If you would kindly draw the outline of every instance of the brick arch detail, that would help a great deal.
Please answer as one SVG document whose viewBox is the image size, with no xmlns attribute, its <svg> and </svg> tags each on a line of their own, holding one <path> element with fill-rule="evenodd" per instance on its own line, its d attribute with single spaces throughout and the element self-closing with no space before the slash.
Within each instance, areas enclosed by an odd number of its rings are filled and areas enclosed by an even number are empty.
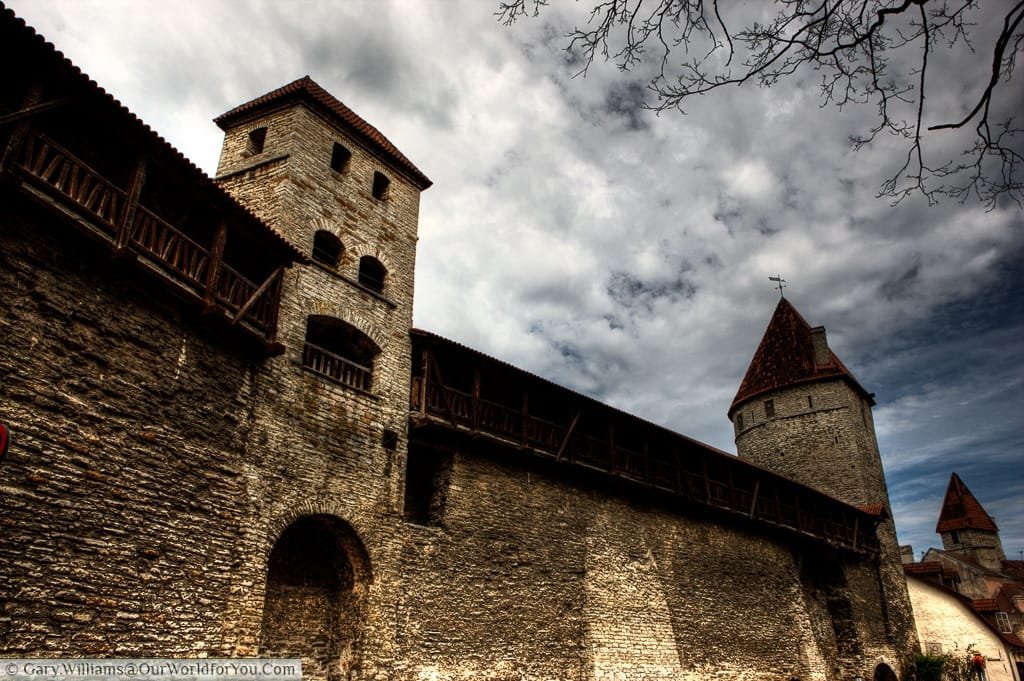
<svg viewBox="0 0 1024 681">
<path fill-rule="evenodd" d="M 303 500 L 269 521 L 261 546 L 262 563 L 265 570 L 274 547 L 287 528 L 303 517 L 320 515 L 334 518 L 351 531 L 353 542 L 346 542 L 346 556 L 351 564 L 356 584 L 368 584 L 373 582 L 373 559 L 363 538 L 368 535 L 367 529 L 360 523 L 349 518 L 336 503 L 318 500 Z"/>
<path fill-rule="evenodd" d="M 330 233 L 337 237 L 344 243 L 344 239 L 342 239 L 342 230 L 341 226 L 338 222 L 321 217 L 318 217 L 310 222 L 311 235 L 315 235 L 319 231 L 325 231 Z"/>
<path fill-rule="evenodd" d="M 388 254 L 378 247 L 373 245 L 362 243 L 361 242 L 352 244 L 350 251 L 356 263 L 364 256 L 371 256 L 378 260 L 385 268 L 390 276 L 394 271 L 393 265 L 390 261 Z"/>
<path fill-rule="evenodd" d="M 314 300 L 306 312 L 306 317 L 317 315 L 331 317 L 345 322 L 358 329 L 367 336 L 384 352 L 387 345 L 386 334 L 373 322 L 367 319 L 358 312 L 342 307 L 340 303 L 323 300 Z"/>
</svg>

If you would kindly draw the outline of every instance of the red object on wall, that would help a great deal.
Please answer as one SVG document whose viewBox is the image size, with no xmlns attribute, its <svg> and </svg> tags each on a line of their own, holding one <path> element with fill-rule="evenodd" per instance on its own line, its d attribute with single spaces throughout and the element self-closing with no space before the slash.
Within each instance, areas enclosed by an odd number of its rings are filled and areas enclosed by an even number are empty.
<svg viewBox="0 0 1024 681">
<path fill-rule="evenodd" d="M 0 459 L 6 454 L 10 441 L 10 429 L 4 424 L 0 422 Z"/>
</svg>

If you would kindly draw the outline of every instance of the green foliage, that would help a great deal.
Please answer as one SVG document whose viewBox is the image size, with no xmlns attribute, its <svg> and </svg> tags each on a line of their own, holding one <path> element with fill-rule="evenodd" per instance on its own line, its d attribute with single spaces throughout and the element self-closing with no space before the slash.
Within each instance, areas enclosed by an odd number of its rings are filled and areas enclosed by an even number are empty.
<svg viewBox="0 0 1024 681">
<path fill-rule="evenodd" d="M 909 657 L 904 661 L 902 679 L 906 681 L 970 681 L 977 678 L 972 674 L 971 659 L 975 651 L 973 646 L 969 646 L 965 654 L 946 654 L 940 655 L 916 654 Z"/>
</svg>

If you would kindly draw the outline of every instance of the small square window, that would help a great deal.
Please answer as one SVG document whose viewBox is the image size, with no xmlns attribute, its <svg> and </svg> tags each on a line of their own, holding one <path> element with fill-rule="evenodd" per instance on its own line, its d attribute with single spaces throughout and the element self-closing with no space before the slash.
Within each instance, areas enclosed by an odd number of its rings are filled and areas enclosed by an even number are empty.
<svg viewBox="0 0 1024 681">
<path fill-rule="evenodd" d="M 331 158 L 330 167 L 335 171 L 340 173 L 345 171 L 352 155 L 348 149 L 339 143 L 334 143 Z"/>
<path fill-rule="evenodd" d="M 766 418 L 773 418 L 775 415 L 775 409 L 774 400 L 767 400 L 764 402 L 765 412 Z"/>
<path fill-rule="evenodd" d="M 742 430 L 744 426 L 744 421 L 742 412 L 737 414 L 736 423 L 738 430 Z"/>
<path fill-rule="evenodd" d="M 385 199 L 391 181 L 383 174 L 379 172 L 375 172 L 373 177 L 372 194 L 376 199 L 381 200 Z"/>
<path fill-rule="evenodd" d="M 1000 632 L 1008 634 L 1012 633 L 1012 626 L 1011 626 L 1008 613 L 1000 611 L 996 613 L 996 618 L 997 626 Z"/>
<path fill-rule="evenodd" d="M 252 155 L 261 153 L 264 149 L 267 130 L 266 126 L 265 127 L 257 128 L 249 132 L 248 137 L 246 150 L 247 154 Z"/>
</svg>

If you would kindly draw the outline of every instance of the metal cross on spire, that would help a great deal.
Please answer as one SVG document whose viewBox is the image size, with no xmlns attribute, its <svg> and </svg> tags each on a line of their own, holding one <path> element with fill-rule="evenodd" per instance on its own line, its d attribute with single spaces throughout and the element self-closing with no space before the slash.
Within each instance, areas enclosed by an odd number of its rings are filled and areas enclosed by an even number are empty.
<svg viewBox="0 0 1024 681">
<path fill-rule="evenodd" d="M 768 276 L 769 280 L 777 283 L 776 287 L 780 293 L 780 298 L 784 298 L 783 290 L 785 287 L 785 280 L 781 276 L 781 274 L 775 276 Z"/>
</svg>

